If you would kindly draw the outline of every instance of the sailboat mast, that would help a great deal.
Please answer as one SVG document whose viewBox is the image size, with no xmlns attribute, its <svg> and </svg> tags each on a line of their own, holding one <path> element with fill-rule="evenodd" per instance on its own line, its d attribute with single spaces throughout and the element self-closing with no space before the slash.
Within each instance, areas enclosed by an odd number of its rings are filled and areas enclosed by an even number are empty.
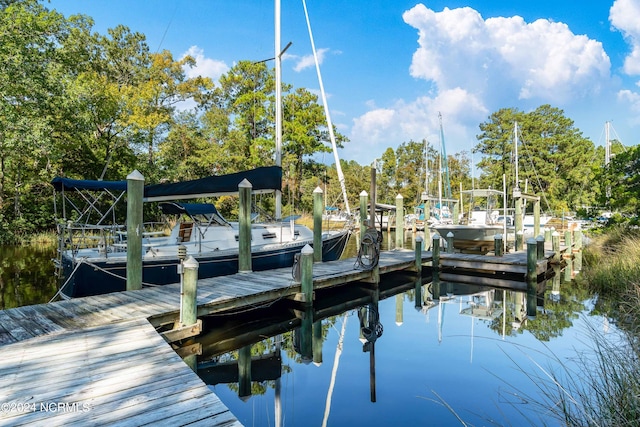
<svg viewBox="0 0 640 427">
<path fill-rule="evenodd" d="M 518 147 L 518 126 L 517 122 L 515 122 L 514 129 L 514 144 L 515 166 L 515 189 L 519 189 L 519 168 Z"/>
<path fill-rule="evenodd" d="M 349 215 L 351 214 L 348 201 L 348 197 L 345 185 L 345 181 L 337 151 L 337 147 L 331 119 L 320 70 L 317 54 L 310 24 L 309 17 L 305 0 L 302 1 L 306 19 L 312 49 L 317 73 L 321 94 L 323 104 L 330 138 L 339 181 L 343 195 L 346 210 Z"/>
<path fill-rule="evenodd" d="M 442 121 L 442 116 L 440 112 L 438 114 L 439 121 L 440 135 L 440 151 L 441 161 L 444 166 L 444 184 L 445 198 L 450 199 L 452 198 L 451 191 L 450 180 L 448 164 L 448 160 L 446 150 L 446 146 L 444 137 L 444 133 Z"/>
<path fill-rule="evenodd" d="M 275 163 L 277 167 L 282 167 L 282 97 L 281 66 L 281 41 L 280 0 L 274 0 L 275 18 L 274 17 L 275 31 L 275 94 L 276 98 L 275 105 L 275 142 L 276 146 Z M 276 190 L 275 199 L 275 219 L 280 220 L 282 216 L 282 195 L 280 190 Z"/>
<path fill-rule="evenodd" d="M 610 130 L 610 123 L 608 120 L 605 124 L 605 143 L 606 141 L 605 148 L 605 167 L 609 164 L 611 156 L 611 151 Z"/>
<path fill-rule="evenodd" d="M 428 155 L 428 142 L 426 138 L 424 140 L 424 167 L 425 173 L 424 190 L 424 194 L 426 198 L 429 194 L 429 176 Z"/>
</svg>

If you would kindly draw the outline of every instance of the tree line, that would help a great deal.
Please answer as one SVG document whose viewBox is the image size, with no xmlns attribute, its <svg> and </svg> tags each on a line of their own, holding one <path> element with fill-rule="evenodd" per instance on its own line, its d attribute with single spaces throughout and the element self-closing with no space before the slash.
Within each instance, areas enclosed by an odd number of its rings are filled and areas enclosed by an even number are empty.
<svg viewBox="0 0 640 427">
<path fill-rule="evenodd" d="M 274 154 L 275 74 L 264 62 L 240 61 L 216 82 L 206 77 L 188 77 L 185 70 L 196 65 L 192 56 L 175 59 L 170 51 L 151 52 L 144 35 L 119 25 L 103 35 L 93 31 L 93 19 L 79 14 L 66 17 L 37 0 L 0 0 L 0 153 L 0 242 L 11 242 L 23 236 L 54 228 L 51 178 L 61 176 L 82 179 L 121 180 L 137 168 L 149 183 L 192 179 L 273 164 Z M 582 136 L 561 110 L 545 105 L 528 114 L 514 109 L 499 110 L 482 123 L 473 155 L 479 154 L 480 177 L 472 182 L 470 153 L 462 152 L 446 158 L 454 198 L 460 188 L 469 189 L 473 184 L 502 188 L 502 175 L 512 173 L 514 167 L 512 129 L 517 120 L 522 133 L 521 178 L 531 186 L 529 191 L 545 193 L 549 209 L 575 210 L 583 206 L 597 206 L 609 201 L 614 206 L 635 209 L 636 186 L 634 170 L 638 155 L 631 149 L 615 157 L 606 170 L 602 165 L 603 149 Z M 317 96 L 308 90 L 283 83 L 283 211 L 311 211 L 313 189 L 318 186 L 326 190 L 327 205 L 341 205 L 341 196 L 335 168 L 312 161 L 313 154 L 331 151 L 329 134 Z M 382 153 L 377 164 L 379 201 L 392 204 L 397 194 L 402 194 L 408 207 L 420 202 L 420 195 L 439 176 L 439 154 L 431 141 L 407 141 Z M 370 166 L 351 161 L 341 161 L 351 206 L 357 206 L 360 191 L 369 189 Z M 234 203 L 224 199 L 216 201 L 223 213 L 234 215 Z M 338 146 L 348 143 L 348 139 L 334 129 Z M 274 202 L 267 199 L 260 201 L 267 207 Z"/>
</svg>

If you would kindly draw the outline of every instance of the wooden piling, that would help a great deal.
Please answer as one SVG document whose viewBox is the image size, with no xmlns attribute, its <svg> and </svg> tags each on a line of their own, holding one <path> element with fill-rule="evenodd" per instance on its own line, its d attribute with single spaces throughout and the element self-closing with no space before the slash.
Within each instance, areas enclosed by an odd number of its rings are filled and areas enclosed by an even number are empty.
<svg viewBox="0 0 640 427">
<path fill-rule="evenodd" d="M 503 256 L 503 252 L 504 244 L 503 235 L 501 234 L 496 234 L 494 237 L 494 250 L 495 256 Z"/>
<path fill-rule="evenodd" d="M 195 324 L 197 321 L 197 284 L 199 263 L 191 255 L 183 263 L 183 276 L 181 293 L 180 326 L 189 326 Z"/>
<path fill-rule="evenodd" d="M 142 289 L 142 245 L 143 223 L 143 211 L 144 177 L 139 171 L 135 170 L 127 176 L 127 254 L 126 277 L 126 290 L 137 290 Z"/>
<path fill-rule="evenodd" d="M 572 232 L 566 229 L 564 237 L 565 245 L 567 248 L 567 252 L 570 254 L 572 250 Z"/>
<path fill-rule="evenodd" d="M 454 242 L 453 244 L 454 238 L 454 234 L 451 232 L 449 232 L 446 236 L 446 240 L 447 244 L 446 253 L 454 253 Z"/>
<path fill-rule="evenodd" d="M 252 272 L 251 247 L 251 199 L 252 185 L 246 178 L 238 185 L 239 191 L 239 200 L 240 204 L 239 209 L 239 272 Z"/>
<path fill-rule="evenodd" d="M 536 236 L 540 235 L 540 200 L 538 197 L 538 199 L 534 201 L 533 209 L 534 217 L 534 236 Z"/>
<path fill-rule="evenodd" d="M 432 242 L 432 266 L 433 270 L 438 271 L 439 271 L 440 259 L 440 243 L 441 237 L 437 232 L 433 235 Z"/>
<path fill-rule="evenodd" d="M 559 239 L 560 234 L 556 231 L 553 231 L 552 236 L 551 234 L 552 242 L 552 250 L 554 251 L 553 260 L 553 261 L 558 262 L 560 261 L 560 237 Z"/>
<path fill-rule="evenodd" d="M 422 270 L 422 246 L 423 240 L 421 236 L 417 236 L 415 239 L 415 269 L 418 274 L 421 274 Z"/>
<path fill-rule="evenodd" d="M 578 230 L 580 229 L 574 231 L 574 241 L 575 239 L 574 245 L 574 249 L 578 251 L 582 249 L 583 243 L 583 241 L 582 230 Z"/>
<path fill-rule="evenodd" d="M 403 197 L 400 193 L 396 197 L 396 230 L 395 235 L 396 239 L 396 248 L 403 248 L 404 240 L 404 216 Z"/>
<path fill-rule="evenodd" d="M 314 251 L 309 245 L 305 245 L 301 251 L 301 290 L 303 297 L 303 303 L 306 305 L 312 305 L 313 301 L 313 259 Z"/>
<path fill-rule="evenodd" d="M 522 230 L 518 230 L 515 234 L 515 250 L 518 251 L 523 250 L 524 245 L 523 243 L 524 237 L 523 232 Z"/>
<path fill-rule="evenodd" d="M 529 238 L 527 241 L 527 276 L 526 278 L 528 291 L 534 290 L 535 292 L 537 281 L 537 243 L 535 239 Z"/>
<path fill-rule="evenodd" d="M 238 395 L 244 402 L 252 395 L 251 386 L 252 377 L 251 368 L 252 361 L 251 354 L 251 344 L 238 349 Z"/>
<path fill-rule="evenodd" d="M 552 232 L 550 228 L 546 227 L 544 227 L 544 234 L 545 242 L 549 242 L 552 240 L 551 237 Z"/>
<path fill-rule="evenodd" d="M 545 239 L 543 235 L 539 235 L 536 239 L 537 247 L 537 259 L 540 260 L 544 259 L 545 255 Z"/>
<path fill-rule="evenodd" d="M 194 325 L 198 322 L 197 315 L 197 290 L 198 270 L 199 264 L 191 255 L 182 263 L 183 273 L 183 279 L 181 282 L 181 293 L 180 298 L 181 302 L 180 315 L 180 326 L 185 327 Z M 197 371 L 197 354 L 190 354 L 183 357 L 184 362 L 195 371 Z"/>
<path fill-rule="evenodd" d="M 313 323 L 313 335 L 312 339 L 313 353 L 313 362 L 316 366 L 320 366 L 323 361 L 322 347 L 324 342 L 322 332 L 322 320 L 318 320 Z"/>
<path fill-rule="evenodd" d="M 322 222 L 323 202 L 323 190 L 319 187 L 317 187 L 313 192 L 313 241 L 313 248 L 314 252 L 313 257 L 314 262 L 322 262 Z"/>
<path fill-rule="evenodd" d="M 360 208 L 360 233 L 362 237 L 367 228 L 367 213 L 368 197 L 368 193 L 364 190 L 359 194 Z"/>
<path fill-rule="evenodd" d="M 515 250 L 519 251 L 524 249 L 524 244 L 522 236 L 523 226 L 522 199 L 522 195 L 519 188 L 516 187 L 513 192 L 513 196 L 515 203 L 515 208 L 514 221 L 516 237 L 515 242 Z M 520 233 L 520 239 L 518 239 L 518 233 Z M 520 185 L 516 183 L 516 186 Z"/>
<path fill-rule="evenodd" d="M 459 203 L 457 202 L 456 201 L 453 205 L 453 224 L 455 224 L 455 225 L 459 224 Z M 425 212 L 427 212 L 426 209 Z"/>
<path fill-rule="evenodd" d="M 376 168 L 371 166 L 371 170 L 370 193 L 369 191 L 370 198 L 369 217 L 370 215 L 369 224 L 371 228 L 376 228 L 376 222 L 375 224 L 376 215 L 375 211 L 377 198 L 376 191 Z"/>
</svg>

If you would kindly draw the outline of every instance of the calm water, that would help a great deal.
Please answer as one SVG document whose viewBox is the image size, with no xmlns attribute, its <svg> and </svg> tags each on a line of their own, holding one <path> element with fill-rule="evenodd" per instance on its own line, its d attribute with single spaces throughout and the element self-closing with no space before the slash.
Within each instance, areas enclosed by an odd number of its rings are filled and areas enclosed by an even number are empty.
<svg viewBox="0 0 640 427">
<path fill-rule="evenodd" d="M 0 309 L 4 309 L 47 302 L 57 293 L 57 282 L 55 278 L 52 260 L 56 254 L 55 246 L 0 246 Z"/>
<path fill-rule="evenodd" d="M 474 426 L 557 424 L 537 405 L 539 380 L 544 370 L 562 372 L 560 365 L 573 368 L 578 352 L 591 352 L 587 330 L 591 327 L 601 331 L 608 326 L 603 318 L 589 315 L 590 298 L 574 286 L 564 272 L 559 273 L 541 286 L 537 296 L 527 297 L 525 293 L 442 281 L 435 288 L 429 277 L 417 284 L 409 275 L 402 274 L 383 279 L 378 294 L 356 285 L 317 294 L 316 312 L 299 311 L 284 301 L 237 315 L 206 318 L 204 323 L 209 332 L 200 338 L 204 348 L 200 375 L 245 426 L 294 425 L 367 426 L 463 425 L 461 421 Z M 47 302 L 57 292 L 51 260 L 55 255 L 55 248 L 19 247 L 0 247 L 0 308 Z M 253 381 L 249 383 L 239 377 L 239 364 L 245 367 L 250 356 L 255 360 L 250 367 Z M 535 318 L 526 319 L 527 302 L 536 306 Z M 392 236 L 385 236 L 384 249 L 394 245 Z M 441 299 L 434 299 L 432 293 L 439 290 Z M 356 248 L 352 242 L 349 255 L 355 254 Z"/>
<path fill-rule="evenodd" d="M 200 362 L 200 375 L 244 425 L 252 426 L 294 425 L 366 426 L 453 426 L 464 425 L 560 425 L 539 403 L 544 402 L 538 386 L 552 387 L 544 372 L 566 373 L 566 369 L 580 370 L 575 363 L 578 353 L 591 354 L 588 329 L 604 330 L 610 327 L 603 317 L 589 315 L 590 297 L 574 287 L 564 271 L 557 271 L 557 275 L 540 284 L 536 296 L 527 297 L 526 293 L 451 282 L 439 282 L 436 288 L 429 277 L 416 284 L 410 276 L 400 275 L 383 279 L 378 295 L 355 285 L 333 291 L 316 293 L 316 311 L 301 312 L 284 302 L 238 315 L 206 318 L 205 326 L 210 332 L 200 338 L 204 349 Z M 250 369 L 252 381 L 240 373 Z M 527 318 L 527 303 L 535 315 Z M 433 291 L 443 296 L 434 301 Z M 385 238 L 385 243 L 393 245 L 393 239 Z"/>
</svg>

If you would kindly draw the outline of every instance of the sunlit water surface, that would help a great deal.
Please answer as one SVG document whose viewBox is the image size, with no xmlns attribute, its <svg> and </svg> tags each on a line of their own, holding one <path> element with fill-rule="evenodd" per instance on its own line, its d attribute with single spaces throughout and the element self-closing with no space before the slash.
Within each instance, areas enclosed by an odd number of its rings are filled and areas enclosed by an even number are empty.
<svg viewBox="0 0 640 427">
<path fill-rule="evenodd" d="M 206 343 L 200 361 L 213 365 L 230 364 L 236 376 L 203 375 L 213 390 L 244 425 L 253 426 L 365 425 L 369 426 L 460 425 L 560 425 L 545 408 L 538 405 L 542 400 L 539 385 L 550 387 L 547 373 L 580 372 L 578 353 L 587 356 L 593 353 L 590 336 L 592 330 L 610 334 L 612 329 L 603 317 L 590 315 L 590 300 L 559 272 L 555 278 L 547 280 L 537 298 L 535 319 L 524 315 L 527 296 L 520 292 L 442 282 L 440 286 L 441 299 L 433 299 L 430 277 L 417 287 L 404 276 L 382 280 L 378 304 L 364 286 L 316 297 L 326 302 L 315 326 L 303 322 L 304 313 L 278 303 L 265 310 L 245 313 L 241 319 L 208 319 L 204 323 L 214 330 L 227 332 L 224 339 Z M 55 255 L 55 247 L 0 247 L 0 305 L 2 309 L 46 302 L 57 292 L 51 260 Z M 250 390 L 242 390 L 235 364 L 242 352 L 253 355 L 276 355 L 277 375 L 273 375 L 273 362 L 263 381 L 258 381 L 262 368 L 254 362 Z M 393 246 L 392 234 L 384 236 L 383 249 Z M 356 255 L 356 244 L 352 241 L 346 256 Z M 238 327 L 240 337 L 234 337 L 234 327 Z M 404 247 L 413 246 L 410 237 Z"/>
</svg>

